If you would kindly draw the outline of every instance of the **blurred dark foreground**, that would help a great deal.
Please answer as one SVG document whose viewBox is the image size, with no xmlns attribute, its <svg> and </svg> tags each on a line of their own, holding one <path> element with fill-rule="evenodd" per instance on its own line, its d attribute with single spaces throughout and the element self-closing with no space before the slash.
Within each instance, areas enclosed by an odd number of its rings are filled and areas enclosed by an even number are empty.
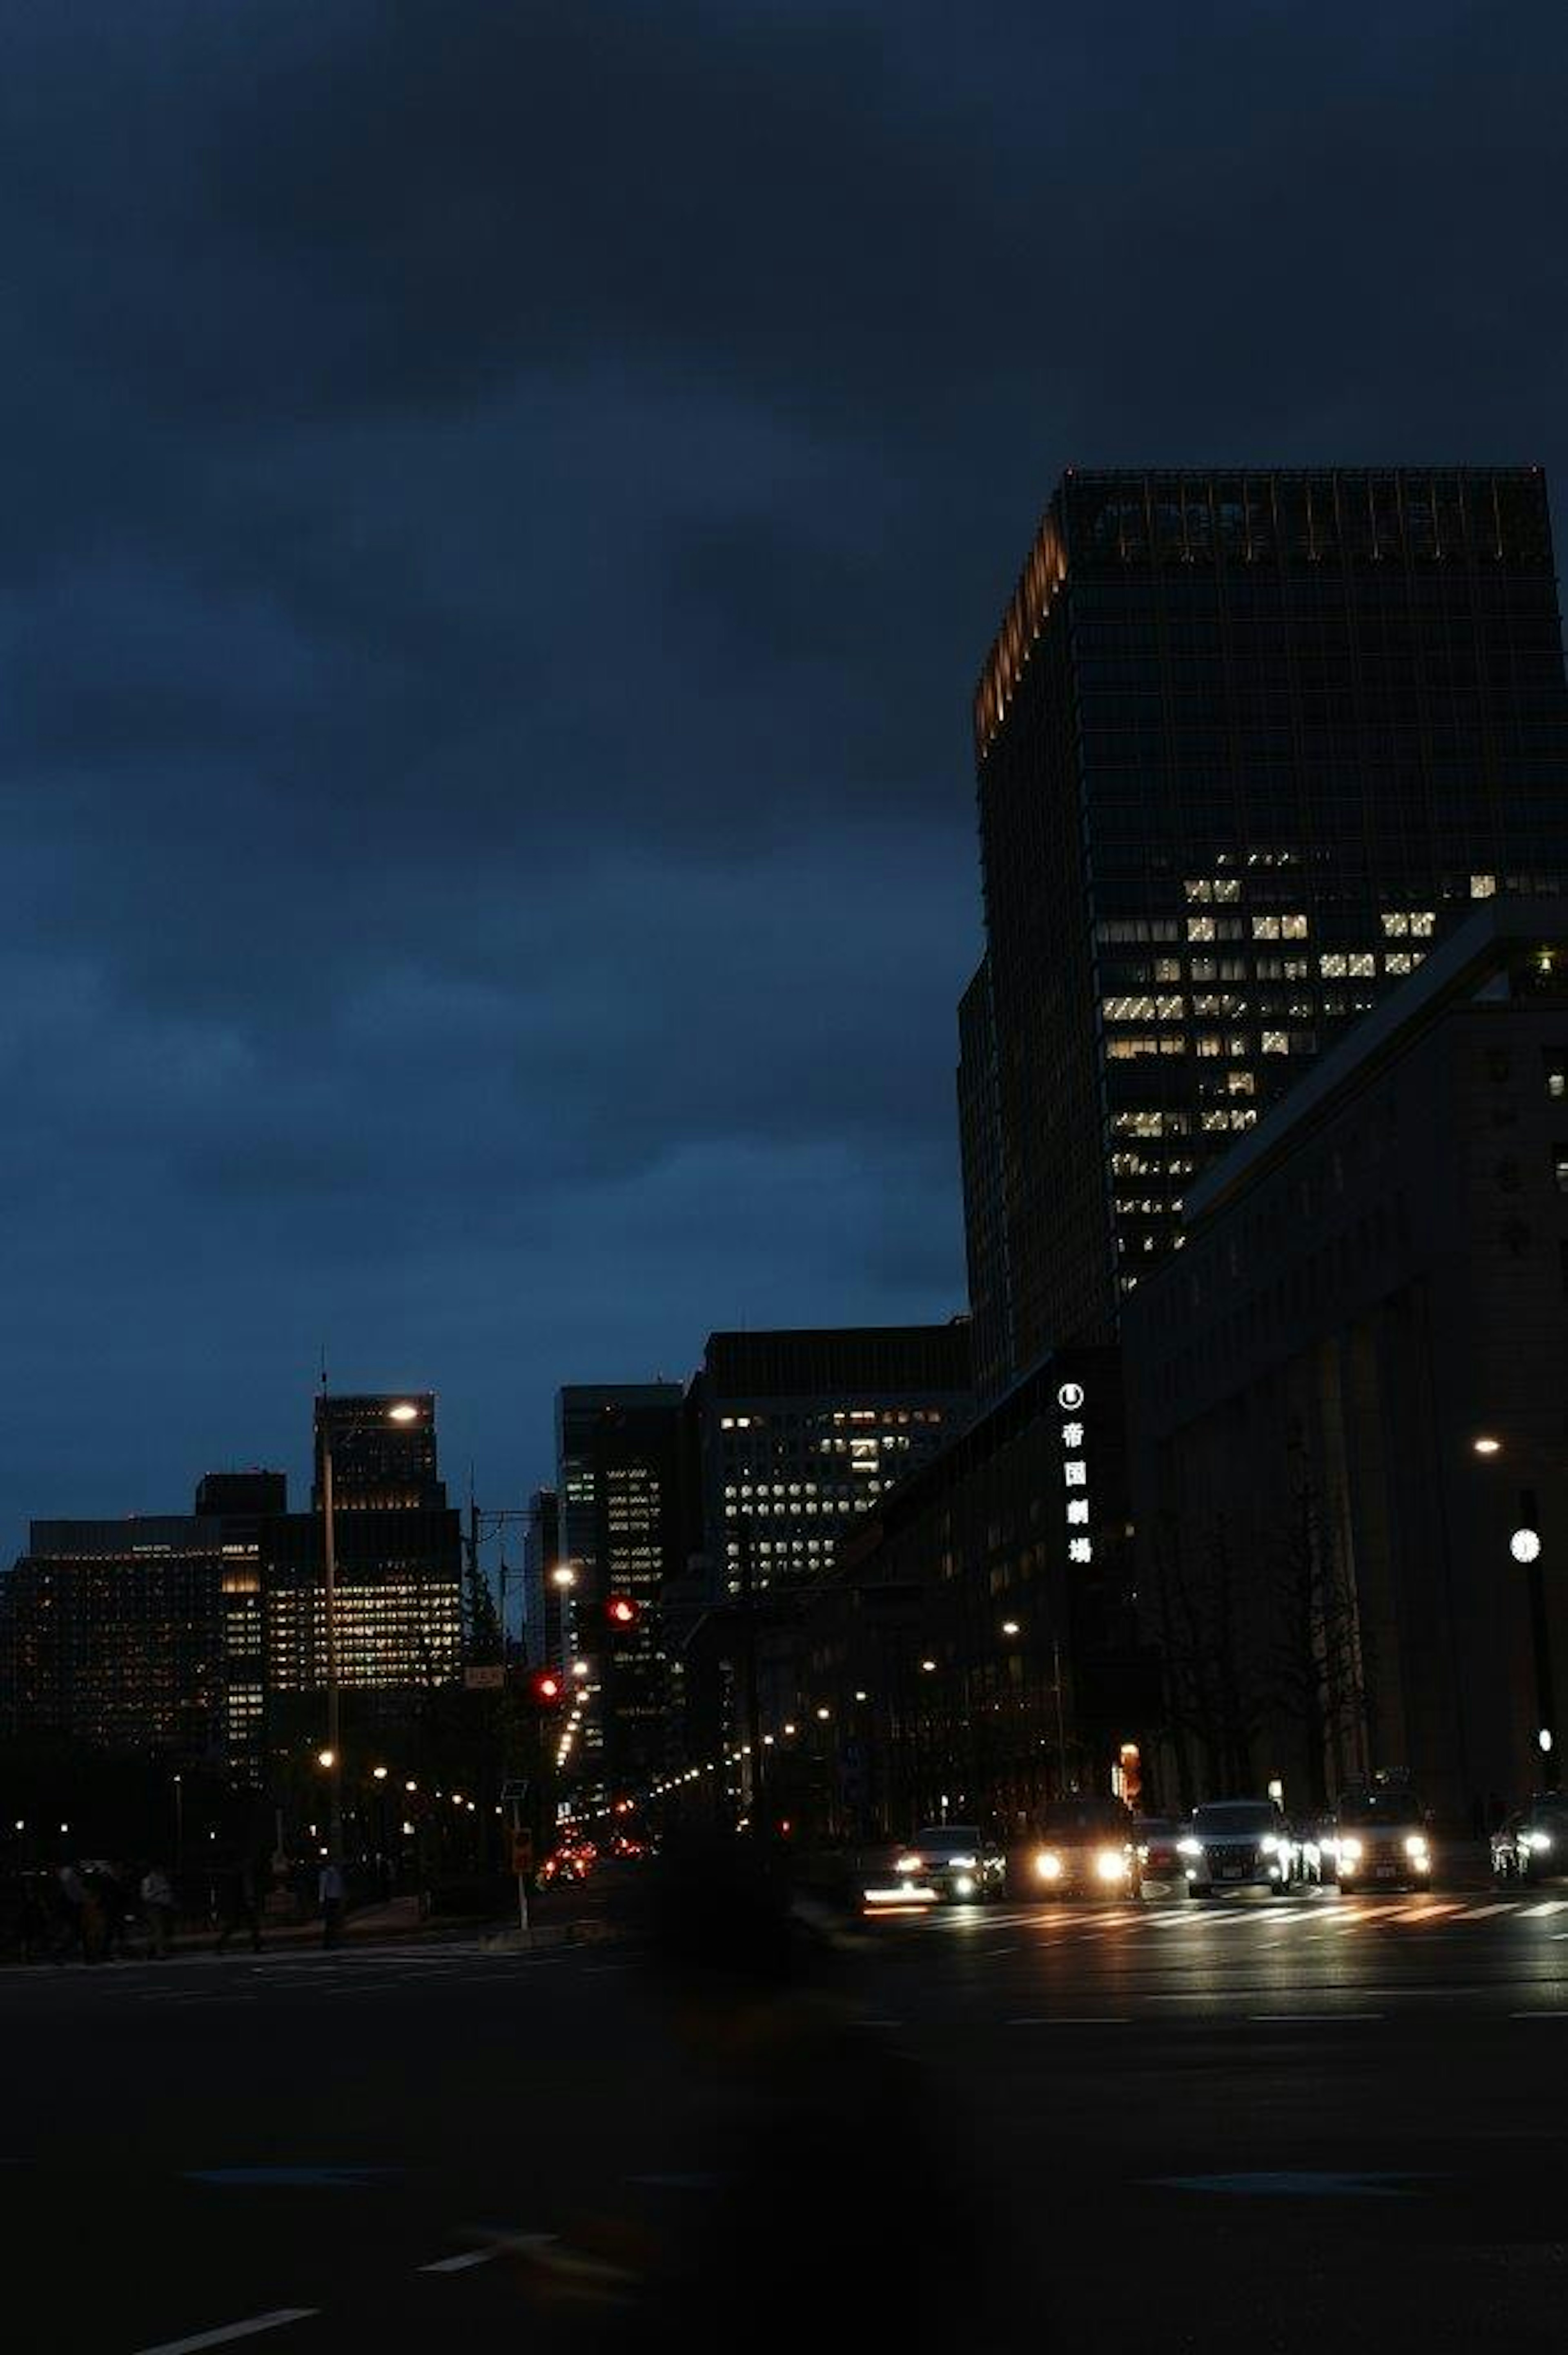
<svg viewBox="0 0 1568 2355">
<path fill-rule="evenodd" d="M 965 2160 L 957 2126 L 914 2061 L 865 2019 L 855 1999 L 853 1955 L 825 1913 L 793 1897 L 784 1861 L 734 1838 L 669 1842 L 632 1902 L 631 1943 L 654 2027 L 679 2072 L 682 2115 L 668 2122 L 680 2172 L 625 2189 L 613 2208 L 580 2214 L 555 2242 L 521 2244 L 512 2252 L 531 2339 L 558 2348 L 819 2349 L 907 2342 L 924 2346 L 958 2326 L 967 2351 L 1002 2342 L 991 2290 L 1012 2272 Z"/>
</svg>

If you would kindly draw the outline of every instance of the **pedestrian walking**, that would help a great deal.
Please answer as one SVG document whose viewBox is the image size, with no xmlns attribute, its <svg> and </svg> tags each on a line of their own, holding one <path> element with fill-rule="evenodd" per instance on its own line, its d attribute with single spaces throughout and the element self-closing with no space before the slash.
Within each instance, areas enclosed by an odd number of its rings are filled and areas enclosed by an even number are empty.
<svg viewBox="0 0 1568 2355">
<path fill-rule="evenodd" d="M 323 1945 L 328 1946 L 336 1945 L 341 1934 L 344 1897 L 344 1881 L 341 1866 L 334 1859 L 328 1859 L 321 1868 L 318 1883 L 318 1896 L 323 1916 Z"/>
<path fill-rule="evenodd" d="M 68 1859 L 60 1865 L 56 1874 L 56 1890 L 60 1920 L 60 1934 L 56 1949 L 56 1959 L 61 1961 L 73 1947 L 79 1952 L 84 1963 L 94 1959 L 90 1947 L 88 1918 L 89 1894 L 86 1883 L 75 1864 Z"/>
<path fill-rule="evenodd" d="M 154 1864 L 147 1869 L 141 1880 L 139 1892 L 143 1917 L 146 1921 L 153 1959 L 164 1959 L 168 1953 L 175 1910 L 174 1891 L 167 1874 L 160 1866 Z"/>
<path fill-rule="evenodd" d="M 222 1924 L 215 1950 L 223 1954 L 237 1929 L 247 1932 L 252 1952 L 260 1951 L 262 1945 L 260 1889 L 255 1870 L 249 1862 L 240 1862 L 225 1879 Z"/>
</svg>

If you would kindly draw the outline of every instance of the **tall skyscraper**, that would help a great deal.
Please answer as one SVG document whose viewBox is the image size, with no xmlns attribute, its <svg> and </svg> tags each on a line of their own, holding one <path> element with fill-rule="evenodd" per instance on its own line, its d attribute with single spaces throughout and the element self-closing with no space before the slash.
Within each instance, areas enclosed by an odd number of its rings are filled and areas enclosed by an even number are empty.
<svg viewBox="0 0 1568 2355">
<path fill-rule="evenodd" d="M 666 1764 L 679 1707 L 661 1605 L 664 1584 L 683 1575 L 696 1541 L 682 1385 L 656 1382 L 564 1387 L 556 1401 L 561 1562 L 574 1576 L 565 1593 L 562 1636 L 570 1659 L 587 1662 L 587 1674 L 571 1686 L 582 1720 L 566 1763 L 584 1778 L 589 1794 L 631 1787 Z M 617 1625 L 609 1613 L 615 1602 L 631 1605 L 630 1624 Z"/>
<path fill-rule="evenodd" d="M 1069 473 L 1056 489 L 978 687 L 974 708 L 988 954 L 965 1001 L 960 1081 L 967 1220 L 981 1387 L 991 1394 L 1054 1346 L 1111 1338 L 1120 1299 L 1176 1244 L 1181 1201 L 1198 1172 L 1245 1132 L 1342 1028 L 1414 967 L 1472 900 L 1554 890 L 1568 877 L 1568 708 L 1545 482 L 1539 469 Z"/>
<path fill-rule="evenodd" d="M 335 1619 L 341 1683 L 365 1691 L 440 1684 L 460 1672 L 461 1645 L 461 1523 L 439 1476 L 434 1394 L 410 1391 L 319 1397 L 315 1402 L 313 1511 L 273 1521 L 268 1535 L 266 1614 L 269 1684 L 274 1694 L 318 1691 L 326 1682 L 326 1653 L 321 1506 L 323 1438 L 330 1438 L 337 1577 Z"/>
<path fill-rule="evenodd" d="M 330 1439 L 333 1465 L 334 1511 L 421 1508 L 440 1511 L 447 1508 L 446 1487 L 438 1476 L 434 1393 L 410 1392 L 319 1396 L 315 1403 L 313 1509 L 321 1510 L 323 1437 Z"/>
</svg>

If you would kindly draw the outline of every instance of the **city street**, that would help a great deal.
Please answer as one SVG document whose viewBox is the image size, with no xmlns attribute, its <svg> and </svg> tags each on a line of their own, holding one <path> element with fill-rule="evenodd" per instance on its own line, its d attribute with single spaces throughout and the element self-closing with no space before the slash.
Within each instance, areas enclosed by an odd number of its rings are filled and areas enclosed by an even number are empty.
<svg viewBox="0 0 1568 2355">
<path fill-rule="evenodd" d="M 555 2325 L 588 2335 L 637 2308 L 563 2297 L 560 2262 L 586 2252 L 613 2291 L 677 2245 L 747 2336 L 742 2306 L 763 2315 L 786 2279 L 820 2306 L 824 2344 L 845 2307 L 828 2272 L 833 2219 L 859 2250 L 863 2285 L 907 2296 L 959 2288 L 972 2344 L 1020 2345 L 1044 2328 L 1092 2330 L 1097 2347 L 1559 2346 L 1568 2263 L 1562 2170 L 1568 2134 L 1568 1891 L 1375 1898 L 1314 1891 L 1280 1902 L 1012 1905 L 878 1920 L 851 1929 L 794 2094 L 812 2132 L 791 2140 L 776 2075 L 753 2095 L 757 2043 L 702 2024 L 630 1944 L 557 1947 L 526 1957 L 457 1944 L 3 1972 L 8 2345 L 46 2355 L 158 2355 L 243 2340 L 291 2351 L 553 2343 Z M 775 2144 L 803 2176 L 797 2215 L 777 2202 L 777 2268 L 733 2289 L 724 2268 L 730 2169 L 766 2170 Z M 715 2088 L 750 2132 L 749 2150 L 715 2131 Z M 802 2246 L 800 2214 L 822 2220 Z M 925 2138 L 910 2136 L 912 2088 Z"/>
</svg>

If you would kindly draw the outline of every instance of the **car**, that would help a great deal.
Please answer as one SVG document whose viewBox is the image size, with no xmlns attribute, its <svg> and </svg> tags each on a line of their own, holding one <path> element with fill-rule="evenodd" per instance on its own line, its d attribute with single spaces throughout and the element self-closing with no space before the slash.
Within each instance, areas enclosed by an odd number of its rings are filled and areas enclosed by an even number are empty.
<svg viewBox="0 0 1568 2355">
<path fill-rule="evenodd" d="M 1246 1797 L 1209 1802 L 1195 1807 L 1180 1846 L 1187 1890 L 1195 1898 L 1207 1898 L 1221 1889 L 1259 1888 L 1279 1894 L 1288 1893 L 1295 1874 L 1293 1838 L 1282 1813 L 1272 1799 Z"/>
<path fill-rule="evenodd" d="M 1491 1837 L 1492 1870 L 1497 1881 L 1527 1884 L 1568 1874 L 1568 1795 L 1559 1792 L 1538 1795 L 1507 1820 Z"/>
<path fill-rule="evenodd" d="M 1409 1782 L 1393 1776 L 1343 1792 L 1335 1811 L 1333 1842 L 1334 1871 L 1342 1893 L 1370 1886 L 1425 1889 L 1432 1886 L 1436 1859 L 1430 1831 L 1430 1817 Z"/>
<path fill-rule="evenodd" d="M 984 1902 L 1001 1893 L 1005 1878 L 1005 1857 L 1001 1846 L 975 1825 L 936 1824 L 918 1827 L 895 1865 L 896 1892 L 909 1902 Z"/>
<path fill-rule="evenodd" d="M 1171 1886 L 1184 1886 L 1184 1867 L 1178 1847 L 1185 1827 L 1179 1819 L 1144 1817 L 1136 1818 L 1134 1831 L 1140 1883 L 1146 1887 L 1151 1883 Z"/>
<path fill-rule="evenodd" d="M 1042 1812 L 1028 1875 L 1037 1893 L 1056 1896 L 1075 1892 L 1113 1896 L 1136 1895 L 1141 1884 L 1135 1819 L 1122 1801 L 1077 1795 L 1053 1801 Z"/>
</svg>

